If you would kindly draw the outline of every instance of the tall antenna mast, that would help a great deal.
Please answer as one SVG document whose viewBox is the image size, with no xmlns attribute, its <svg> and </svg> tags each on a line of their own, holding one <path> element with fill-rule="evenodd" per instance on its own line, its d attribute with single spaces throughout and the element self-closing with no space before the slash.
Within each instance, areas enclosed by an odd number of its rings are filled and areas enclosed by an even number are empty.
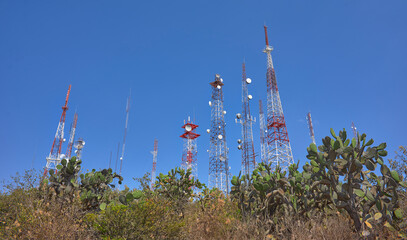
<svg viewBox="0 0 407 240">
<path fill-rule="evenodd" d="M 268 161 L 274 169 L 277 165 L 286 170 L 293 162 L 293 158 L 285 120 L 277 84 L 271 53 L 273 49 L 268 42 L 267 27 L 264 26 L 265 33 L 266 47 L 263 52 L 267 54 L 267 72 L 266 76 L 267 82 L 267 127 Z"/>
<path fill-rule="evenodd" d="M 69 160 L 71 157 L 72 149 L 74 142 L 76 127 L 77 123 L 78 115 L 76 112 L 74 115 L 74 119 L 72 125 L 71 123 L 70 136 L 67 149 L 66 156 Z"/>
<path fill-rule="evenodd" d="M 130 102 L 131 92 L 127 100 L 126 109 L 126 118 L 124 134 L 122 150 L 120 160 L 120 168 L 119 175 L 121 175 L 122 171 L 123 160 L 124 156 L 125 146 L 127 131 L 128 122 L 129 114 Z"/>
<path fill-rule="evenodd" d="M 158 141 L 156 138 L 154 141 L 154 150 L 152 151 L 151 152 L 153 156 L 153 160 L 152 171 L 151 176 L 150 189 L 153 189 L 154 183 L 156 176 L 156 165 L 157 161 L 158 147 Z"/>
<path fill-rule="evenodd" d="M 209 177 L 208 181 L 209 185 L 209 188 L 217 188 L 221 191 L 226 195 L 228 194 L 229 190 L 229 174 L 230 174 L 228 162 L 228 150 L 226 140 L 225 122 L 224 117 L 226 113 L 223 108 L 223 93 L 222 88 L 224 84 L 219 74 L 215 74 L 215 81 L 210 83 L 212 87 L 212 99 L 209 103 L 211 110 L 211 129 L 206 130 L 210 135 L 209 164 Z"/>
<path fill-rule="evenodd" d="M 268 163 L 267 158 L 267 144 L 265 136 L 267 133 L 265 118 L 263 110 L 262 102 L 263 101 L 259 100 L 259 116 L 260 132 L 260 136 L 261 154 L 261 160 L 262 162 L 267 164 Z"/>
<path fill-rule="evenodd" d="M 351 127 L 353 134 L 355 138 L 356 140 L 357 138 L 357 129 L 353 121 L 352 122 Z"/>
<path fill-rule="evenodd" d="M 53 142 L 49 156 L 46 159 L 47 163 L 44 172 L 44 176 L 47 174 L 49 169 L 56 169 L 56 167 L 60 162 L 64 156 L 61 152 L 62 145 L 65 139 L 64 138 L 64 129 L 66 114 L 67 109 L 68 111 L 68 102 L 71 88 L 71 84 L 69 86 L 66 97 L 64 106 L 62 108 L 63 111 L 61 115 L 60 119 L 55 136 Z"/>
<path fill-rule="evenodd" d="M 195 132 L 198 125 L 192 123 L 192 122 L 188 116 L 188 120 L 182 127 L 184 130 L 184 132 L 180 137 L 184 139 L 184 143 L 182 157 L 181 167 L 186 170 L 189 169 L 193 170 L 191 175 L 196 178 L 198 177 L 197 174 L 197 139 L 200 135 L 196 133 Z"/>
<path fill-rule="evenodd" d="M 311 136 L 312 143 L 316 144 L 314 132 L 312 121 L 311 114 L 312 113 L 308 112 L 307 117 L 306 117 L 309 130 L 310 138 Z"/>
<path fill-rule="evenodd" d="M 240 123 L 242 126 L 242 140 L 239 139 L 238 142 L 239 144 L 238 149 L 242 150 L 242 161 L 241 166 L 243 174 L 249 176 L 254 169 L 256 165 L 254 147 L 253 140 L 252 125 L 255 120 L 250 113 L 250 106 L 249 102 L 252 98 L 252 95 L 248 94 L 248 86 L 246 86 L 252 82 L 251 78 L 246 78 L 245 63 L 243 63 L 242 66 L 242 114 L 238 113 L 236 116 L 237 119 L 235 119 L 236 123 Z"/>
</svg>

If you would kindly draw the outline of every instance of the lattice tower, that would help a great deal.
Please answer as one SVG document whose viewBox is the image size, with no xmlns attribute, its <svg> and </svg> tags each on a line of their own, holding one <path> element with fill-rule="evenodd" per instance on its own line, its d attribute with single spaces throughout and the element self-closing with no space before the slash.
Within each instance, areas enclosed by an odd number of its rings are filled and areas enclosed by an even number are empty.
<svg viewBox="0 0 407 240">
<path fill-rule="evenodd" d="M 250 111 L 250 106 L 249 102 L 252 98 L 252 95 L 249 95 L 248 90 L 248 84 L 250 84 L 252 80 L 250 78 L 246 78 L 245 63 L 243 63 L 242 66 L 242 114 L 238 114 L 237 117 L 236 122 L 242 124 L 242 139 L 237 142 L 241 144 L 238 148 L 242 150 L 242 163 L 241 167 L 242 173 L 248 176 L 254 169 L 256 165 L 255 155 L 254 148 L 252 127 L 253 123 L 257 120 L 251 116 Z"/>
<path fill-rule="evenodd" d="M 127 132 L 128 124 L 129 113 L 130 105 L 130 95 L 127 100 L 126 109 L 126 118 L 124 132 L 123 142 L 121 155 L 120 160 L 120 168 L 119 175 L 123 174 L 122 173 L 122 170 L 124 154 L 126 141 Z"/>
<path fill-rule="evenodd" d="M 62 145 L 65 139 L 64 138 L 64 128 L 65 124 L 66 112 L 68 109 L 68 102 L 71 88 L 70 84 L 68 90 L 66 97 L 64 106 L 62 108 L 63 111 L 61 115 L 60 119 L 55 136 L 53 142 L 49 156 L 46 159 L 47 163 L 44 172 L 44 176 L 47 174 L 49 169 L 56 169 L 56 167 L 60 162 L 63 158 L 65 158 L 64 154 L 61 154 Z"/>
<path fill-rule="evenodd" d="M 267 133 L 265 118 L 263 110 L 262 102 L 263 101 L 259 100 L 259 115 L 260 133 L 260 137 L 261 155 L 261 161 L 264 163 L 268 163 L 267 159 L 267 142 L 265 137 Z"/>
<path fill-rule="evenodd" d="M 311 114 L 312 113 L 308 112 L 307 116 L 306 116 L 308 128 L 309 128 L 309 132 L 312 142 L 312 143 L 316 144 L 314 132 L 312 121 Z"/>
<path fill-rule="evenodd" d="M 156 173 L 157 153 L 158 155 L 158 141 L 156 138 L 154 141 L 154 147 L 153 151 L 151 151 L 152 156 L 153 154 L 153 162 L 151 176 L 150 189 L 153 189 L 154 183 L 155 183 Z"/>
<path fill-rule="evenodd" d="M 66 156 L 69 160 L 71 157 L 72 149 L 74 142 L 75 135 L 77 122 L 78 116 L 76 112 L 74 115 L 74 119 L 71 125 L 70 131 L 70 135 L 69 139 L 68 144 L 66 155 Z"/>
<path fill-rule="evenodd" d="M 209 160 L 209 177 L 208 182 L 210 188 L 217 188 L 227 195 L 229 191 L 229 182 L 230 174 L 228 162 L 228 151 L 226 139 L 225 122 L 224 116 L 226 113 L 223 106 L 223 92 L 222 90 L 224 85 L 222 80 L 219 74 L 215 74 L 215 81 L 210 83 L 212 87 L 212 96 L 210 104 L 211 110 L 211 122 L 210 137 Z"/>
<path fill-rule="evenodd" d="M 191 175 L 197 179 L 198 175 L 197 168 L 197 139 L 200 135 L 195 132 L 198 125 L 192 123 L 189 116 L 188 116 L 188 120 L 185 124 L 185 120 L 183 126 L 184 132 L 180 137 L 184 139 L 182 158 L 181 167 L 186 170 L 191 169 L 192 173 Z"/>
<path fill-rule="evenodd" d="M 267 72 L 266 76 L 267 82 L 267 125 L 268 161 L 274 169 L 278 165 L 284 169 L 293 163 L 293 158 L 285 120 L 276 80 L 275 72 L 271 55 L 273 48 L 269 46 L 266 26 L 264 26 L 265 33 L 266 47 L 263 52 L 267 53 Z"/>
</svg>

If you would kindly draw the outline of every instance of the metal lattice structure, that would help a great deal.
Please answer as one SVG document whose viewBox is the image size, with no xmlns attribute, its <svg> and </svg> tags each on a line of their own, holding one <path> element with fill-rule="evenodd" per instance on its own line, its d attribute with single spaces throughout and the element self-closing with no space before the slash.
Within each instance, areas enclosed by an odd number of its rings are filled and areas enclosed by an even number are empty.
<svg viewBox="0 0 407 240">
<path fill-rule="evenodd" d="M 156 138 L 154 141 L 154 147 L 153 151 L 151 151 L 152 156 L 153 154 L 153 162 L 151 176 L 150 189 L 153 189 L 154 184 L 156 176 L 156 165 L 157 161 L 158 147 L 158 141 Z"/>
<path fill-rule="evenodd" d="M 353 134 L 355 139 L 357 139 L 357 129 L 354 123 L 355 122 L 352 122 L 351 127 Z"/>
<path fill-rule="evenodd" d="M 306 117 L 309 130 L 310 138 L 311 136 L 312 143 L 316 144 L 314 132 L 312 121 L 311 114 L 312 113 L 308 112 L 307 117 Z"/>
<path fill-rule="evenodd" d="M 123 174 L 122 173 L 123 160 L 124 156 L 125 147 L 127 131 L 128 123 L 129 114 L 130 104 L 130 95 L 127 100 L 126 109 L 126 119 L 124 133 L 122 149 L 120 160 L 120 168 L 119 175 Z"/>
<path fill-rule="evenodd" d="M 72 149 L 74 142 L 75 135 L 77 122 L 78 117 L 77 113 L 75 113 L 73 123 L 71 124 L 70 133 L 66 155 L 66 156 L 69 160 L 71 157 Z"/>
<path fill-rule="evenodd" d="M 62 108 L 63 111 L 61 115 L 60 119 L 55 136 L 53 142 L 49 156 L 46 159 L 47 163 L 44 172 L 44 176 L 47 174 L 49 169 L 56 169 L 56 167 L 60 162 L 63 158 L 65 158 L 64 154 L 61 154 L 62 145 L 65 139 L 64 138 L 64 128 L 65 124 L 66 112 L 68 109 L 68 102 L 71 88 L 70 84 L 68 90 L 66 97 L 64 106 Z"/>
<path fill-rule="evenodd" d="M 84 142 L 83 138 L 80 138 L 75 142 L 74 147 L 78 150 L 75 150 L 75 153 L 78 160 L 82 159 L 82 151 L 85 144 L 85 140 Z"/>
<path fill-rule="evenodd" d="M 250 111 L 250 106 L 249 102 L 252 98 L 252 95 L 249 95 L 248 90 L 248 84 L 250 84 L 252 80 L 250 78 L 246 78 L 245 63 L 243 63 L 242 68 L 242 113 L 237 115 L 236 122 L 242 124 L 242 140 L 238 139 L 238 143 L 241 144 L 237 147 L 242 151 L 242 158 L 241 169 L 243 174 L 249 176 L 256 166 L 255 154 L 254 149 L 253 136 L 252 125 L 256 120 L 251 116 Z"/>
<path fill-rule="evenodd" d="M 223 93 L 222 89 L 224 85 L 222 80 L 219 74 L 215 74 L 215 81 L 210 83 L 212 87 L 212 96 L 211 100 L 209 104 L 211 108 L 211 129 L 209 130 L 210 136 L 209 161 L 209 177 L 208 182 L 210 188 L 217 188 L 223 192 L 224 194 L 228 194 L 229 190 L 229 178 L 228 151 L 226 139 L 225 122 L 224 116 L 226 113 L 223 106 Z"/>
<path fill-rule="evenodd" d="M 263 101 L 259 100 L 259 115 L 260 133 L 260 137 L 261 155 L 261 161 L 264 163 L 268 163 L 267 158 L 267 144 L 266 137 L 265 137 L 267 133 L 265 118 L 263 109 L 262 102 Z"/>
<path fill-rule="evenodd" d="M 189 116 L 188 116 L 188 120 L 185 124 L 185 120 L 183 126 L 184 132 L 180 137 L 184 139 L 183 150 L 182 156 L 181 167 L 186 170 L 191 169 L 192 173 L 191 175 L 196 178 L 198 177 L 197 166 L 197 139 L 200 135 L 195 132 L 198 125 L 192 123 Z"/>
<path fill-rule="evenodd" d="M 265 33 L 266 47 L 263 52 L 267 54 L 267 72 L 266 76 L 267 82 L 267 127 L 268 161 L 274 169 L 277 165 L 285 169 L 293 163 L 293 158 L 285 120 L 277 84 L 271 53 L 273 49 L 268 43 L 267 28 L 268 27 L 264 26 Z"/>
</svg>

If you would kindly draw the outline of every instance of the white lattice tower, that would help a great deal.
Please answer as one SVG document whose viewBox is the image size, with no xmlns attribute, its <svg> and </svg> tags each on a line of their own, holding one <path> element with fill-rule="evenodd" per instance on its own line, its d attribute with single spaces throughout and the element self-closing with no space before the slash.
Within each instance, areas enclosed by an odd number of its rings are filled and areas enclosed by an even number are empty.
<svg viewBox="0 0 407 240">
<path fill-rule="evenodd" d="M 150 152 L 153 156 L 153 162 L 151 176 L 150 189 L 153 189 L 154 184 L 156 176 L 156 166 L 157 162 L 158 146 L 158 141 L 156 138 L 154 141 L 154 150 Z"/>
<path fill-rule="evenodd" d="M 229 191 L 229 182 L 230 174 L 228 162 L 228 151 L 226 139 L 225 122 L 224 116 L 226 113 L 223 106 L 223 93 L 222 89 L 224 85 L 222 80 L 219 74 L 215 74 L 215 81 L 210 83 L 212 87 L 212 97 L 210 102 L 211 112 L 210 146 L 209 151 L 209 176 L 208 183 L 210 188 L 217 188 L 222 191 L 226 195 Z"/>
<path fill-rule="evenodd" d="M 248 90 L 248 84 L 250 84 L 252 80 L 250 78 L 246 78 L 245 63 L 243 63 L 242 68 L 242 114 L 238 114 L 237 117 L 236 122 L 241 124 L 242 128 L 242 140 L 237 140 L 240 144 L 238 148 L 242 151 L 242 161 L 241 166 L 242 174 L 249 176 L 256 166 L 253 138 L 252 125 L 256 120 L 251 115 L 250 110 L 250 106 L 249 102 L 252 98 L 252 95 L 249 95 Z"/>
<path fill-rule="evenodd" d="M 307 124 L 309 129 L 309 133 L 312 141 L 312 143 L 316 144 L 314 132 L 312 121 L 311 114 L 309 111 L 306 118 L 307 120 Z"/>
<path fill-rule="evenodd" d="M 265 118 L 263 110 L 262 102 L 263 101 L 259 100 L 259 115 L 260 133 L 260 137 L 261 155 L 261 161 L 264 163 L 268 163 L 267 156 L 267 144 L 266 137 L 265 137 L 267 133 Z"/>
<path fill-rule="evenodd" d="M 284 116 L 276 79 L 275 72 L 271 55 L 272 47 L 268 45 L 267 27 L 264 25 L 266 40 L 266 47 L 263 52 L 267 53 L 267 72 L 266 76 L 267 82 L 267 126 L 268 162 L 271 163 L 272 168 L 279 166 L 284 169 L 287 169 L 293 162 L 293 157 Z"/>
</svg>

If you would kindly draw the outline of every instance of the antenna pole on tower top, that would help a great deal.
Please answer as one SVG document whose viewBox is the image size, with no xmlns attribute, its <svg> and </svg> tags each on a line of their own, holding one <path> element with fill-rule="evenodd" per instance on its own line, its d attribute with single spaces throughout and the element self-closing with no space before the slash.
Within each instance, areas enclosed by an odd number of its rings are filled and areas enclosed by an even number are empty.
<svg viewBox="0 0 407 240">
<path fill-rule="evenodd" d="M 269 46 L 268 37 L 267 30 L 267 26 L 264 25 L 265 37 L 266 46 Z"/>
</svg>

